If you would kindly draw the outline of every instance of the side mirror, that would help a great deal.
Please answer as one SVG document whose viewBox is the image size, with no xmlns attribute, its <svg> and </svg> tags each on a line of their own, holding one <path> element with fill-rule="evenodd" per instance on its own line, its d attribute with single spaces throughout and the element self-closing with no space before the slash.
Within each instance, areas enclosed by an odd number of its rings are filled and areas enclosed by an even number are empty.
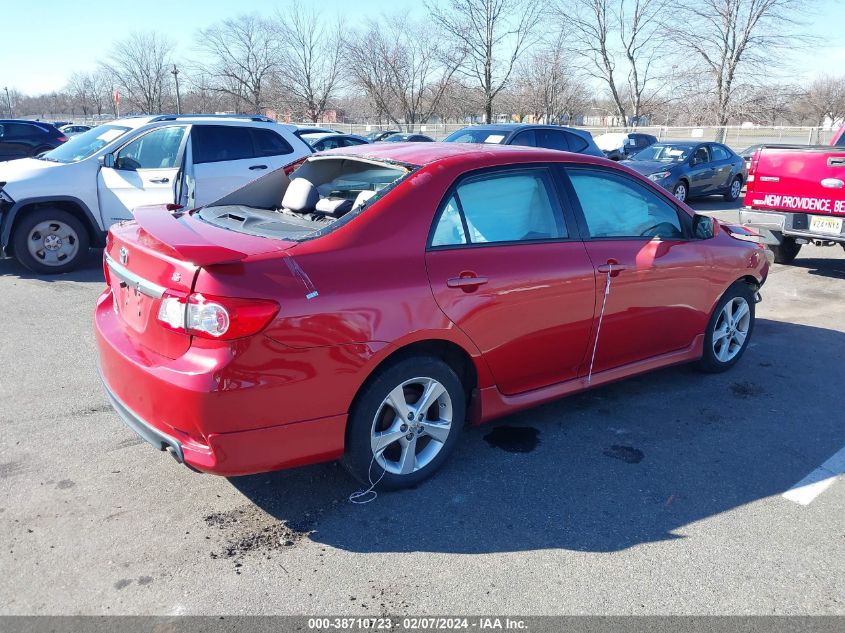
<svg viewBox="0 0 845 633">
<path fill-rule="evenodd" d="M 696 214 L 693 220 L 693 233 L 696 239 L 701 239 L 703 240 L 712 238 L 715 234 L 715 222 L 712 217 Z"/>
<path fill-rule="evenodd" d="M 99 158 L 99 163 L 104 167 L 110 168 L 114 168 L 115 164 L 115 157 L 113 153 L 107 153 Z"/>
</svg>

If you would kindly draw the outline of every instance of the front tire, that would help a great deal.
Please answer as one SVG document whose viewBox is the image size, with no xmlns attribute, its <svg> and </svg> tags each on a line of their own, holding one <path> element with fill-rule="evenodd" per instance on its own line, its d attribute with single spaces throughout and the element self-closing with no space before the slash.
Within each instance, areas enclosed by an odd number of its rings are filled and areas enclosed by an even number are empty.
<svg viewBox="0 0 845 633">
<path fill-rule="evenodd" d="M 783 237 L 781 241 L 778 245 L 769 245 L 768 248 L 774 253 L 774 262 L 780 264 L 789 264 L 793 262 L 797 256 L 800 250 L 802 245 L 797 243 L 794 238 L 788 237 Z"/>
<path fill-rule="evenodd" d="M 421 483 L 440 468 L 454 448 L 464 425 L 466 414 L 466 398 L 463 386 L 452 368 L 437 358 L 426 356 L 414 356 L 385 367 L 363 388 L 350 414 L 347 430 L 347 450 L 342 462 L 349 472 L 362 483 L 384 489 L 400 489 Z"/>
<path fill-rule="evenodd" d="M 705 335 L 703 355 L 698 364 L 700 370 L 710 373 L 717 373 L 725 371 L 737 363 L 747 348 L 752 335 L 755 321 L 755 306 L 754 293 L 750 286 L 743 282 L 737 282 L 729 287 L 717 305 L 709 322 Z"/>
<path fill-rule="evenodd" d="M 89 252 L 89 238 L 87 230 L 81 221 L 71 214 L 61 209 L 45 208 L 26 213 L 16 225 L 12 237 L 14 255 L 18 262 L 33 272 L 41 274 L 55 274 L 67 272 L 76 268 Z"/>
<path fill-rule="evenodd" d="M 685 182 L 681 181 L 682 182 L 677 183 L 672 192 L 674 197 L 678 200 L 682 202 L 686 201 L 688 197 L 688 188 Z"/>
</svg>

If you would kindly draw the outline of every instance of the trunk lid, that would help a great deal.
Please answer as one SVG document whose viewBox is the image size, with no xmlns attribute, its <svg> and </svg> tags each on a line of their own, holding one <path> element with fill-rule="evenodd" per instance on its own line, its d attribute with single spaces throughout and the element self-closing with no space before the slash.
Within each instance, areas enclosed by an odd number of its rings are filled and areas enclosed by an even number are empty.
<svg viewBox="0 0 845 633">
<path fill-rule="evenodd" d="M 826 146 L 821 147 L 793 148 L 773 146 L 765 146 L 756 153 L 752 160 L 745 200 L 746 206 L 758 209 L 770 209 L 826 215 L 845 215 L 845 148 L 836 150 Z"/>
<path fill-rule="evenodd" d="M 137 343 L 158 355 L 173 359 L 182 355 L 190 348 L 191 336 L 168 328 L 157 319 L 164 293 L 186 296 L 191 293 L 197 274 L 201 267 L 242 260 L 253 255 L 285 250 L 295 243 L 243 235 L 205 224 L 187 214 L 174 214 L 163 206 L 144 207 L 134 210 L 135 221 L 117 224 L 111 228 L 104 256 L 114 300 L 114 308 L 124 324 L 126 334 Z"/>
</svg>

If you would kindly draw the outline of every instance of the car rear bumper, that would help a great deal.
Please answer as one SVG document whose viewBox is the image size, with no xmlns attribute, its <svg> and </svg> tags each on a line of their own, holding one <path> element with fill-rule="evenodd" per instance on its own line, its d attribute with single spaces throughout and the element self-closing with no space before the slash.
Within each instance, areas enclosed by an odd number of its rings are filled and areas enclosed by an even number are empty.
<svg viewBox="0 0 845 633">
<path fill-rule="evenodd" d="M 302 396 L 295 388 L 272 385 L 272 397 L 260 379 L 234 367 L 240 357 L 217 349 L 194 349 L 177 360 L 152 358 L 152 352 L 135 349 L 124 332 L 111 305 L 111 293 L 107 292 L 100 297 L 95 314 L 95 328 L 100 374 L 111 403 L 124 422 L 143 439 L 160 450 L 170 452 L 179 462 L 199 471 L 227 476 L 253 474 L 335 459 L 343 455 L 346 420 L 346 413 L 306 419 L 290 419 L 291 402 Z M 242 377 L 237 388 L 227 389 L 220 384 L 227 381 L 221 376 L 234 374 Z M 276 422 L 266 426 L 267 419 L 272 419 Z"/>
<path fill-rule="evenodd" d="M 810 213 L 797 213 L 774 211 L 761 211 L 746 207 L 740 210 L 739 219 L 741 224 L 759 231 L 764 243 L 775 245 L 781 244 L 782 236 L 845 243 L 845 225 L 842 232 L 838 235 L 816 232 L 809 230 Z"/>
</svg>

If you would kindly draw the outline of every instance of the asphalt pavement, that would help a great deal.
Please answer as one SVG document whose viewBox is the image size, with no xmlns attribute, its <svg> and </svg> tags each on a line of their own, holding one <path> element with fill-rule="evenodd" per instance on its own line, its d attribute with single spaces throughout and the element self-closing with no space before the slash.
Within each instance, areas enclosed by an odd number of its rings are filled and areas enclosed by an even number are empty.
<svg viewBox="0 0 845 633">
<path fill-rule="evenodd" d="M 450 462 L 435 478 L 413 490 L 381 494 L 369 505 L 352 505 L 346 498 L 360 487 L 335 463 L 231 480 L 193 473 L 137 438 L 111 410 L 97 380 L 91 320 L 94 301 L 104 287 L 98 251 L 81 271 L 50 278 L 36 278 L 9 261 L 0 261 L 0 303 L 4 329 L 0 342 L 0 614 L 663 614 L 845 614 L 845 485 L 830 458 L 845 447 L 841 381 L 845 343 L 845 251 L 806 246 L 793 266 L 775 266 L 765 287 L 751 346 L 737 367 L 721 375 L 704 375 L 687 366 L 666 369 L 572 397 L 466 431 Z M 782 495 L 813 473 L 821 472 L 826 487 L 804 504 Z M 734 219 L 736 207 L 709 200 L 700 208 Z"/>
</svg>

